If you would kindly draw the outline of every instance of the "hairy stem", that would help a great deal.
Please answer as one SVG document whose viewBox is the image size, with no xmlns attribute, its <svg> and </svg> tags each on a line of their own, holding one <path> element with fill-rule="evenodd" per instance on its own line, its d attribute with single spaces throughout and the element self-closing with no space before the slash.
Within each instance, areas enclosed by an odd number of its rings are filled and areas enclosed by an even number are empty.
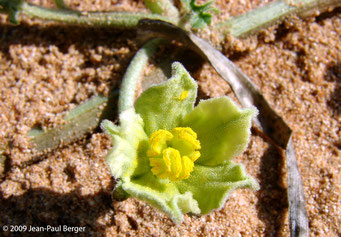
<svg viewBox="0 0 341 237">
<path fill-rule="evenodd" d="M 166 17 L 156 14 L 135 13 L 129 12 L 83 12 L 65 9 L 51 9 L 42 7 L 28 3 L 24 1 L 18 1 L 14 6 L 13 3 L 8 3 L 9 0 L 2 0 L 0 3 L 1 5 L 12 4 L 11 8 L 8 12 L 10 16 L 12 15 L 17 16 L 21 13 L 29 16 L 39 18 L 45 20 L 51 20 L 66 23 L 94 26 L 104 26 L 120 28 L 124 28 L 124 29 L 136 27 L 140 19 L 151 19 L 162 20 L 168 22 L 174 23 L 173 21 Z M 13 23 L 17 23 L 18 19 L 10 19 Z"/>
<path fill-rule="evenodd" d="M 130 63 L 126 71 L 122 81 L 119 98 L 118 107 L 118 112 L 120 113 L 129 108 L 134 106 L 136 86 L 141 74 L 149 59 L 151 55 L 155 52 L 162 41 L 161 39 L 153 39 L 144 45 L 136 54 Z"/>
<path fill-rule="evenodd" d="M 331 7 L 336 7 L 341 5 L 341 0 L 323 0 L 325 1 L 317 0 L 278 0 L 280 1 L 275 1 L 246 13 L 232 18 L 220 23 L 213 27 L 213 29 L 221 32 L 226 35 L 226 34 L 230 34 L 235 37 L 239 37 L 247 35 L 251 33 L 255 33 L 260 30 L 276 22 L 293 13 L 302 14 L 306 13 L 314 9 L 322 11 Z"/>
</svg>

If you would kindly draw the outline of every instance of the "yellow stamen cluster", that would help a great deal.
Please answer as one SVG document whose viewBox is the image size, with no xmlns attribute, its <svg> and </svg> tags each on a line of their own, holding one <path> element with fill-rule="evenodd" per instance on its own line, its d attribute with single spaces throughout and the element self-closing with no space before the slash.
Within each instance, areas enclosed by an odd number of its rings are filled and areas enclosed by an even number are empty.
<svg viewBox="0 0 341 237">
<path fill-rule="evenodd" d="M 197 135 L 190 127 L 178 127 L 173 129 L 170 132 L 162 129 L 158 130 L 151 134 L 149 141 L 151 149 L 147 151 L 147 155 L 149 158 L 150 164 L 152 168 L 151 170 L 153 174 L 162 179 L 168 178 L 172 181 L 175 181 L 188 178 L 193 170 L 194 163 L 200 156 L 200 152 L 196 150 L 200 150 L 200 143 L 197 139 Z"/>
</svg>

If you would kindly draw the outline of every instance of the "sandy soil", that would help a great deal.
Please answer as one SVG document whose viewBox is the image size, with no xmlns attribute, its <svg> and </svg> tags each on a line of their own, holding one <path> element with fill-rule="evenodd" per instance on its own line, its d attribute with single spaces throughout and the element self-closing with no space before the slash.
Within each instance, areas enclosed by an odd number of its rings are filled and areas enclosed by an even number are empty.
<svg viewBox="0 0 341 237">
<path fill-rule="evenodd" d="M 119 202 L 112 200 L 111 193 L 115 183 L 104 161 L 107 152 L 111 146 L 109 138 L 97 130 L 76 142 L 36 157 L 26 135 L 33 126 L 46 128 L 58 126 L 66 112 L 95 95 L 102 93 L 107 94 L 109 90 L 118 87 L 125 69 L 137 49 L 134 39 L 134 32 L 127 32 L 68 26 L 43 22 L 23 17 L 21 25 L 15 26 L 7 23 L 5 15 L 1 15 L 0 26 L 0 128 L 0 145 L 4 152 L 0 170 L 0 225 L 53 226 L 85 227 L 84 236 L 289 236 L 287 195 L 286 165 L 281 152 L 255 132 L 245 153 L 235 160 L 244 164 L 248 172 L 259 181 L 261 188 L 258 192 L 239 190 L 233 193 L 222 209 L 201 217 L 186 215 L 183 224 L 175 225 L 166 215 L 134 198 Z M 304 186 L 311 236 L 340 236 L 341 216 L 341 67 L 341 29 L 340 8 L 313 18 L 301 20 L 294 17 L 256 36 L 232 43 L 221 43 L 223 50 L 259 87 L 269 102 L 294 131 L 294 143 Z M 232 95 L 230 88 L 214 71 L 209 65 L 205 63 L 192 73 L 199 84 L 201 97 L 213 97 L 223 95 Z M 67 0 L 69 7 L 81 10 L 113 10 L 144 11 L 143 1 L 111 1 L 101 0 L 91 1 Z M 253 1 L 232 0 L 216 2 L 221 7 L 222 19 L 244 12 L 269 1 Z M 29 2 L 53 8 L 53 0 L 33 0 Z"/>
</svg>

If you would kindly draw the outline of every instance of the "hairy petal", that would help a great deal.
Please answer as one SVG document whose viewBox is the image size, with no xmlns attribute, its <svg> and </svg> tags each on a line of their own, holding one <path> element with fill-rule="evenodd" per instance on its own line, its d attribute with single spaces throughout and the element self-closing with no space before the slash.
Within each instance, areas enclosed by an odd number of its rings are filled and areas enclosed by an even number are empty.
<svg viewBox="0 0 341 237">
<path fill-rule="evenodd" d="M 197 214 L 200 214 L 200 209 L 199 209 L 197 201 L 193 198 L 192 193 L 184 191 L 182 195 L 174 183 L 168 180 L 157 179 L 152 173 L 148 173 L 142 176 L 134 178 L 130 181 L 123 184 L 122 187 L 127 193 L 140 199 L 145 201 L 151 205 L 160 209 L 166 213 L 175 223 L 181 223 L 183 219 L 183 214 L 190 212 Z"/>
<path fill-rule="evenodd" d="M 106 158 L 106 160 L 111 172 L 115 178 L 128 179 L 134 173 L 136 168 L 139 163 L 138 158 L 138 153 L 141 147 L 145 147 L 146 142 L 148 139 L 143 129 L 143 122 L 140 116 L 135 113 L 134 109 L 128 109 L 120 114 L 120 126 L 116 126 L 111 122 L 107 120 L 103 121 L 101 125 L 102 129 L 108 134 L 112 137 L 113 148 L 109 153 Z"/>
<path fill-rule="evenodd" d="M 185 117 L 182 126 L 187 126 L 192 128 L 197 134 L 201 145 L 200 158 L 195 162 L 202 165 L 213 166 L 223 164 L 227 162 L 243 152 L 246 148 L 250 138 L 250 130 L 252 117 L 257 114 L 257 109 L 239 109 L 229 97 L 221 97 L 207 100 L 201 101 L 197 107 Z"/>
<path fill-rule="evenodd" d="M 171 130 L 182 122 L 184 116 L 188 113 L 193 110 L 193 106 L 197 92 L 197 85 L 185 69 L 180 63 L 176 62 L 172 64 L 172 77 L 164 83 L 150 87 L 142 93 L 135 103 L 136 112 L 140 114 L 144 121 L 146 134 L 149 136 L 155 131 L 159 129 Z"/>
<path fill-rule="evenodd" d="M 181 192 L 191 192 L 194 198 L 198 203 L 202 214 L 206 214 L 215 209 L 221 208 L 232 191 L 239 188 L 250 188 L 255 190 L 259 189 L 258 183 L 251 177 L 247 175 L 242 165 L 229 161 L 223 165 L 214 167 L 207 167 L 199 165 L 195 166 L 193 171 L 188 179 L 177 181 L 176 185 Z"/>
</svg>

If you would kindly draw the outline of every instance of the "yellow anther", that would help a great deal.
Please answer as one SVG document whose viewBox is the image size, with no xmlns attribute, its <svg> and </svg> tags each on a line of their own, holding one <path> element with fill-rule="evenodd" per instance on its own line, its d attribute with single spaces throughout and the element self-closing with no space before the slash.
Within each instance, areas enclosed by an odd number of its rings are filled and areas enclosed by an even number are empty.
<svg viewBox="0 0 341 237">
<path fill-rule="evenodd" d="M 173 136 L 170 132 L 166 130 L 160 129 L 151 134 L 149 141 L 151 148 L 152 149 L 147 151 L 147 155 L 150 157 L 152 157 L 160 155 L 163 149 L 167 147 L 167 141 L 170 141 L 173 137 Z"/>
<path fill-rule="evenodd" d="M 179 97 L 178 100 L 181 101 L 187 98 L 189 93 L 189 91 L 183 91 Z"/>
<path fill-rule="evenodd" d="M 165 179 L 167 178 L 172 181 L 175 181 L 188 178 L 193 170 L 194 163 L 200 156 L 200 152 L 196 150 L 200 148 L 200 142 L 196 139 L 197 135 L 191 128 L 185 127 L 178 127 L 169 132 L 169 131 L 160 129 L 151 134 L 149 141 L 151 149 L 147 151 L 147 155 L 149 158 L 152 173 L 161 179 Z"/>
<path fill-rule="evenodd" d="M 194 164 L 195 163 L 186 156 L 183 156 L 182 159 L 182 171 L 179 177 L 179 179 L 185 179 L 189 178 L 190 174 L 193 170 Z"/>
<path fill-rule="evenodd" d="M 163 151 L 163 159 L 165 160 L 169 160 L 170 162 L 170 167 L 169 165 L 170 171 L 167 177 L 171 180 L 174 181 L 178 178 L 180 173 L 182 169 L 182 164 L 181 157 L 179 151 L 173 148 L 168 148 Z"/>
<path fill-rule="evenodd" d="M 156 175 L 161 178 L 168 178 L 173 181 L 175 181 L 179 176 L 181 172 L 182 168 L 182 159 L 181 159 L 179 151 L 173 148 L 167 148 L 163 150 L 163 157 L 161 158 L 150 158 L 150 164 L 152 168 L 151 170 L 154 175 Z"/>
<path fill-rule="evenodd" d="M 171 132 L 174 136 L 175 137 L 182 141 L 184 141 L 192 145 L 193 147 L 193 149 L 199 149 L 201 148 L 200 143 L 197 139 L 197 135 L 191 128 L 187 127 L 176 127 L 178 128 L 174 128 Z"/>
<path fill-rule="evenodd" d="M 199 151 L 194 151 L 189 157 L 194 163 L 200 156 L 201 155 Z"/>
</svg>

